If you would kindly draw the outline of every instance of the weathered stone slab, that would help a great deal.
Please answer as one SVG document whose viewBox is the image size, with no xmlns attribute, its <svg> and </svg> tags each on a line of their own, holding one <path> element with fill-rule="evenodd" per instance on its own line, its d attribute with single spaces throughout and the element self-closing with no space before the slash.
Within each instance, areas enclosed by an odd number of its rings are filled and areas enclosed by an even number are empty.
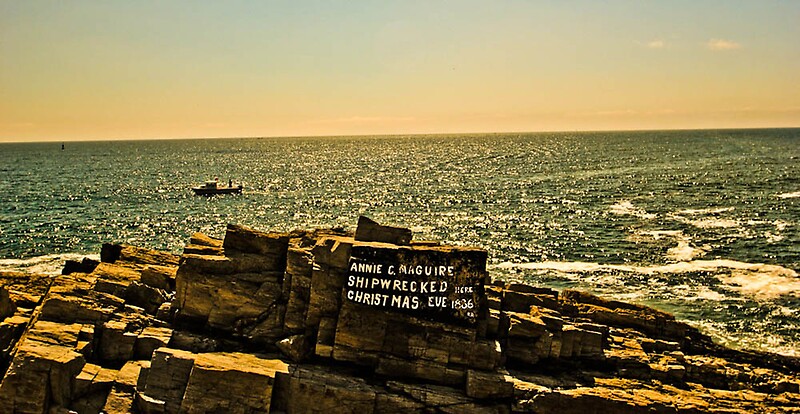
<svg viewBox="0 0 800 414">
<path fill-rule="evenodd" d="M 399 245 L 409 245 L 413 236 L 411 230 L 404 228 L 380 225 L 380 224 L 364 216 L 360 216 L 358 222 L 355 237 L 355 241 L 389 243 Z"/>
<path fill-rule="evenodd" d="M 103 243 L 101 250 L 101 262 L 107 263 L 126 262 L 130 264 L 143 266 L 148 265 L 177 266 L 179 261 L 179 256 L 169 253 L 130 245 Z"/>
<path fill-rule="evenodd" d="M 159 348 L 165 347 L 169 344 L 173 331 L 171 328 L 150 326 L 145 328 L 137 337 L 134 344 L 133 358 L 140 360 L 150 360 L 154 351 Z"/>
<path fill-rule="evenodd" d="M 284 263 L 289 240 L 289 236 L 284 233 L 267 233 L 243 226 L 228 224 L 223 244 L 223 246 L 228 255 L 230 250 L 234 250 L 245 253 L 252 253 L 264 256 L 274 256 L 278 258 L 282 258 Z"/>
<path fill-rule="evenodd" d="M 137 333 L 127 331 L 127 323 L 115 320 L 106 322 L 101 328 L 98 350 L 98 356 L 101 360 L 111 362 L 117 362 L 126 361 L 132 359 L 134 354 L 134 348 L 137 338 Z"/>
<path fill-rule="evenodd" d="M 472 398 L 483 399 L 511 398 L 514 394 L 514 379 L 506 372 L 482 371 L 468 370 L 466 382 L 466 395 Z"/>
<path fill-rule="evenodd" d="M 281 361 L 262 358 L 251 354 L 231 353 L 198 354 L 190 374 L 181 408 L 182 413 L 204 413 L 215 412 L 238 413 L 269 413 L 272 397 L 272 391 L 277 375 L 288 375 L 288 366 Z"/>
<path fill-rule="evenodd" d="M 287 255 L 287 263 L 286 274 L 284 278 L 282 291 L 283 297 L 287 299 L 285 320 L 284 322 L 286 331 L 292 333 L 300 333 L 305 331 L 305 323 L 311 292 L 311 287 L 313 264 L 313 257 L 309 251 L 305 249 L 301 249 L 289 248 Z"/>
<path fill-rule="evenodd" d="M 338 374 L 325 370 L 308 367 L 298 367 L 291 375 L 286 395 L 280 398 L 286 403 L 286 413 L 342 413 L 365 414 L 373 413 L 378 390 L 359 379 Z"/>
<path fill-rule="evenodd" d="M 163 408 L 163 413 L 178 413 L 180 408 L 194 362 L 195 353 L 167 348 L 159 348 L 154 353 L 144 390 L 140 390 L 140 394 L 148 397 L 136 402 L 140 408 L 153 412 Z"/>
<path fill-rule="evenodd" d="M 345 286 L 344 297 L 348 301 L 389 311 L 403 313 L 422 318 L 450 323 L 474 325 L 479 319 L 485 318 L 486 302 L 484 283 L 487 276 L 486 267 L 486 251 L 477 249 L 442 247 L 423 247 L 415 248 L 361 244 L 357 244 L 352 247 Z"/>
<path fill-rule="evenodd" d="M 137 281 L 133 281 L 124 289 L 124 296 L 126 303 L 139 307 L 149 314 L 155 315 L 162 303 L 166 302 L 169 298 L 169 296 L 165 290 L 146 285 Z"/>
<path fill-rule="evenodd" d="M 74 351 L 72 347 L 44 343 L 33 340 L 23 340 L 0 386 L 0 405 L 5 412 L 34 413 L 44 413 L 51 407 L 66 407 L 71 401 L 73 380 L 81 371 L 85 363 L 83 355 Z"/>
<path fill-rule="evenodd" d="M 108 320 L 118 310 L 124 306 L 124 300 L 111 295 L 93 290 L 97 277 L 76 274 L 64 276 L 60 276 L 55 279 L 44 301 L 40 314 L 40 319 L 62 322 L 86 322 L 93 323 Z"/>
<path fill-rule="evenodd" d="M 73 260 L 66 260 L 65 264 L 61 272 L 62 275 L 68 275 L 74 273 L 92 273 L 97 266 L 101 263 L 96 260 L 85 257 L 81 261 Z"/>
<path fill-rule="evenodd" d="M 175 275 L 178 267 L 153 265 L 149 265 L 142 268 L 141 273 L 140 282 L 146 285 L 156 288 L 166 290 L 174 290 L 175 284 Z"/>
</svg>

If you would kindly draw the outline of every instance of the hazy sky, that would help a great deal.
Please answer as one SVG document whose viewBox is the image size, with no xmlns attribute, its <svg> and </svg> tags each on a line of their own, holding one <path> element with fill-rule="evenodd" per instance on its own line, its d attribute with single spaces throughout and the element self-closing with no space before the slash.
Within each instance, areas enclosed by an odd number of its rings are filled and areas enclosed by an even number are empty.
<svg viewBox="0 0 800 414">
<path fill-rule="evenodd" d="M 766 127 L 800 127 L 800 1 L 560 1 L 36 1 L 0 0 L 0 141 L 255 136 L 267 136 L 626 129 Z"/>
</svg>

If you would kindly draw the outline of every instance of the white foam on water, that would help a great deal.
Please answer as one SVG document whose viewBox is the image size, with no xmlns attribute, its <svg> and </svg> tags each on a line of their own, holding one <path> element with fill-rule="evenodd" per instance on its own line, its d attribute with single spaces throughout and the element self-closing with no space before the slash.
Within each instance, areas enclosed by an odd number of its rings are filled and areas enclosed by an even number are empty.
<svg viewBox="0 0 800 414">
<path fill-rule="evenodd" d="M 689 323 L 715 339 L 715 342 L 728 347 L 750 349 L 774 353 L 792 357 L 796 357 L 800 356 L 800 348 L 798 348 L 796 343 L 788 343 L 785 338 L 760 330 L 748 332 L 743 332 L 733 335 L 719 322 L 705 321 L 695 321 L 683 320 L 683 322 Z"/>
<path fill-rule="evenodd" d="M 795 191 L 797 192 L 791 192 L 779 194 L 776 196 L 779 198 L 785 199 L 796 198 L 800 198 L 800 191 Z"/>
<path fill-rule="evenodd" d="M 636 241 L 646 241 L 650 238 L 655 241 L 662 239 L 672 239 L 677 245 L 667 250 L 666 257 L 671 260 L 680 261 L 687 261 L 704 256 L 707 252 L 711 250 L 711 246 L 705 245 L 698 247 L 692 245 L 691 238 L 687 236 L 680 230 L 658 230 L 654 231 L 641 231 L 634 233 L 629 239 Z"/>
<path fill-rule="evenodd" d="M 691 215 L 712 215 L 735 210 L 735 207 L 720 207 L 718 208 L 694 209 L 687 209 L 679 211 L 678 214 Z"/>
<path fill-rule="evenodd" d="M 712 248 L 708 245 L 704 245 L 700 247 L 694 247 L 690 245 L 690 240 L 687 238 L 677 240 L 677 246 L 668 249 L 666 256 L 669 259 L 679 261 L 688 261 L 705 255 Z"/>
<path fill-rule="evenodd" d="M 774 233 L 768 231 L 764 233 L 764 237 L 766 238 L 767 243 L 776 243 L 784 240 L 786 238 L 782 235 L 778 234 L 772 234 Z"/>
<path fill-rule="evenodd" d="M 39 256 L 25 259 L 0 259 L 0 271 L 10 271 L 51 275 L 56 275 L 60 274 L 67 260 L 74 260 L 79 261 L 86 257 L 99 261 L 99 254 L 88 255 L 77 253 L 65 253 L 63 254 L 55 254 Z"/>
<path fill-rule="evenodd" d="M 582 274 L 600 272 L 628 272 L 646 275 L 667 274 L 683 274 L 693 272 L 700 272 L 717 273 L 716 276 L 725 287 L 744 295 L 750 296 L 758 300 L 769 300 L 780 296 L 787 295 L 800 297 L 800 278 L 795 270 L 776 265 L 742 262 L 731 260 L 717 259 L 715 260 L 692 260 L 660 265 L 645 266 L 606 264 L 587 262 L 557 262 L 553 261 L 522 263 L 516 263 L 504 262 L 492 267 L 500 269 L 519 269 L 528 270 L 551 271 Z"/>
<path fill-rule="evenodd" d="M 784 230 L 792 224 L 781 220 L 776 220 L 772 223 L 775 225 L 777 231 L 782 231 Z"/>
<path fill-rule="evenodd" d="M 686 209 L 667 214 L 667 218 L 702 229 L 727 228 L 735 228 L 743 226 L 741 221 L 719 217 L 723 213 L 734 211 L 736 207 L 713 207 L 701 209 Z"/>
<path fill-rule="evenodd" d="M 610 206 L 609 211 L 615 214 L 622 215 L 629 215 L 645 219 L 653 219 L 657 218 L 657 215 L 652 213 L 648 213 L 643 209 L 639 207 L 634 206 L 632 202 L 627 200 L 624 200 Z"/>
<path fill-rule="evenodd" d="M 701 229 L 722 228 L 733 228 L 740 227 L 741 223 L 736 220 L 716 218 L 689 219 L 675 214 L 671 214 L 670 217 L 684 223 Z"/>
<path fill-rule="evenodd" d="M 722 275 L 718 276 L 719 280 L 724 284 L 733 289 L 743 294 L 754 296 L 755 298 L 764 300 L 771 299 L 786 295 L 795 296 L 800 296 L 800 280 L 794 272 L 789 273 L 784 271 L 790 269 L 771 269 L 753 271 L 747 270 L 735 270 L 729 275 Z"/>
<path fill-rule="evenodd" d="M 716 301 L 731 300 L 732 298 L 709 288 L 708 286 L 698 285 L 680 284 L 682 285 L 671 286 L 670 289 L 675 295 L 687 301 Z"/>
</svg>

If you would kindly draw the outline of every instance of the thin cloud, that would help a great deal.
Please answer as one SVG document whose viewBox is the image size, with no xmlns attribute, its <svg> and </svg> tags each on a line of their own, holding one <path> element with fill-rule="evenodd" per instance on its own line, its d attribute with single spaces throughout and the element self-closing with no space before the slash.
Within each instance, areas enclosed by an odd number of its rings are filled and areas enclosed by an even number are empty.
<svg viewBox="0 0 800 414">
<path fill-rule="evenodd" d="M 662 39 L 654 39 L 646 42 L 638 41 L 634 41 L 638 46 L 650 49 L 663 49 L 668 47 L 670 45 Z"/>
<path fill-rule="evenodd" d="M 722 51 L 733 50 L 741 48 L 741 45 L 738 43 L 733 41 L 722 39 L 710 39 L 706 44 L 707 48 L 714 51 Z"/>
</svg>

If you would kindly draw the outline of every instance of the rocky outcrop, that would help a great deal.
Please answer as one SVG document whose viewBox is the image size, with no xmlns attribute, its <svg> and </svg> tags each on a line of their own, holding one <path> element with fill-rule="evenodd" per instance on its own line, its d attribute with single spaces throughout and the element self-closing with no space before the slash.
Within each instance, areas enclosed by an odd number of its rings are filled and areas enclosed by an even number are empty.
<svg viewBox="0 0 800 414">
<path fill-rule="evenodd" d="M 701 332 L 666 313 L 644 306 L 606 300 L 587 293 L 492 281 L 486 269 L 487 251 L 413 241 L 409 230 L 385 226 L 362 217 L 354 235 L 340 230 L 295 231 L 288 233 L 264 232 L 237 225 L 228 226 L 224 239 L 192 234 L 182 256 L 130 246 L 104 244 L 100 263 L 74 264 L 59 277 L 0 273 L 0 342 L 5 372 L 0 388 L 0 412 L 24 413 L 67 412 L 89 413 L 324 412 L 390 413 L 423 412 L 464 413 L 608 413 L 800 412 L 800 362 L 793 358 L 731 350 L 716 345 Z"/>
</svg>

